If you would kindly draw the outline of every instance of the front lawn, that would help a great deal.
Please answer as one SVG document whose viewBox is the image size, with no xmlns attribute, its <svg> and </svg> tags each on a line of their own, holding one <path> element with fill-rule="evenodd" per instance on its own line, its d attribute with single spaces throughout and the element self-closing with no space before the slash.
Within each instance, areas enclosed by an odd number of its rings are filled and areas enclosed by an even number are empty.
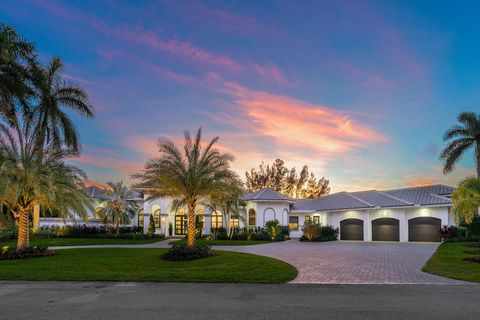
<svg viewBox="0 0 480 320">
<path fill-rule="evenodd" d="M 211 246 L 235 246 L 256 245 L 262 244 L 275 243 L 272 241 L 268 241 L 246 240 L 214 240 L 198 239 L 197 242 L 199 244 L 203 244 Z M 184 244 L 186 243 L 186 239 L 181 239 L 183 240 L 178 240 L 170 242 L 169 244 Z"/>
<path fill-rule="evenodd" d="M 142 239 L 122 239 L 100 238 L 34 238 L 30 239 L 31 245 L 54 246 L 72 246 L 95 245 L 100 245 L 123 244 L 139 244 L 152 243 L 157 242 L 163 239 L 148 239 L 150 240 Z M 16 247 L 16 240 L 5 242 L 0 242 L 0 247 L 9 246 Z"/>
<path fill-rule="evenodd" d="M 480 282 L 480 263 L 475 263 L 463 260 L 463 259 L 472 255 L 463 251 L 476 250 L 480 251 L 480 248 L 472 248 L 467 245 L 472 243 L 458 242 L 456 243 L 445 243 L 441 245 L 427 263 L 423 269 L 423 271 L 442 276 L 455 279 L 476 282 Z"/>
<path fill-rule="evenodd" d="M 229 252 L 216 252 L 216 256 L 187 262 L 173 262 L 162 260 L 161 256 L 167 249 L 125 249 L 72 249 L 55 251 L 55 255 L 51 257 L 36 258 L 21 260 L 8 260 L 0 261 L 0 280 L 54 280 L 119 281 L 150 281 L 173 282 L 215 282 L 238 283 L 282 283 L 287 282 L 295 278 L 297 273 L 296 269 L 288 264 L 275 259 L 248 254 Z"/>
</svg>

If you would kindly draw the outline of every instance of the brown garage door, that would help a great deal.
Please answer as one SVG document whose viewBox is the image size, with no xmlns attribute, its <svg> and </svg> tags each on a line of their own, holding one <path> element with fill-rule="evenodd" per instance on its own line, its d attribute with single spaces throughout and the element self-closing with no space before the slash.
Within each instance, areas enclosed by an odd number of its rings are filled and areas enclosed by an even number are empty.
<svg viewBox="0 0 480 320">
<path fill-rule="evenodd" d="M 347 219 L 340 222 L 340 239 L 343 240 L 355 240 L 362 241 L 364 240 L 363 225 L 363 221 L 359 219 Z"/>
<path fill-rule="evenodd" d="M 372 241 L 399 241 L 399 220 L 392 218 L 381 218 L 372 221 Z"/>
<path fill-rule="evenodd" d="M 408 220 L 408 224 L 409 236 L 409 241 L 416 242 L 440 242 L 440 236 L 439 231 L 441 227 L 441 220 L 436 218 L 430 217 L 419 217 Z"/>
</svg>

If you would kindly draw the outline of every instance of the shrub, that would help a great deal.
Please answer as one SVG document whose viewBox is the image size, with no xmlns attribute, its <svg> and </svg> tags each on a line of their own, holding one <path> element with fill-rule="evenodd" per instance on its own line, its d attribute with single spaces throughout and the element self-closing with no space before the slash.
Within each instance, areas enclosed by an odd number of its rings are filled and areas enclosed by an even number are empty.
<svg viewBox="0 0 480 320">
<path fill-rule="evenodd" d="M 49 251 L 47 247 L 43 246 L 32 246 L 19 250 L 12 247 L 7 246 L 0 249 L 0 260 L 7 260 L 22 259 L 40 257 L 45 257 L 54 255 L 54 253 Z"/>
<path fill-rule="evenodd" d="M 169 248 L 167 252 L 163 254 L 163 259 L 171 261 L 187 261 L 199 259 L 209 257 L 214 255 L 209 246 L 202 244 L 196 244 L 193 248 L 189 248 L 186 244 L 176 244 Z"/>
<path fill-rule="evenodd" d="M 321 225 L 312 221 L 305 221 L 304 225 L 302 226 L 302 230 L 303 234 L 307 239 L 308 241 L 312 241 L 320 236 L 320 231 Z"/>
<path fill-rule="evenodd" d="M 0 229 L 0 242 L 5 242 L 11 240 L 13 240 L 17 238 L 17 234 L 18 230 L 16 225 L 10 225 L 6 227 Z"/>
<path fill-rule="evenodd" d="M 71 226 L 67 225 L 68 226 L 43 226 L 37 231 L 33 233 L 36 237 L 43 238 L 101 238 L 124 239 L 161 239 L 165 237 L 163 235 L 152 234 L 154 235 L 143 234 L 142 228 L 134 227 L 124 227 L 120 228 L 120 235 L 116 234 L 114 229 L 109 227 L 101 226 L 75 225 Z"/>
<path fill-rule="evenodd" d="M 326 226 L 322 226 L 321 224 L 315 223 L 311 221 L 306 221 L 302 228 L 303 234 L 299 241 L 316 241 L 320 242 L 325 241 L 332 241 L 337 240 L 338 236 L 339 230 L 338 228 L 334 228 L 330 225 Z"/>
<path fill-rule="evenodd" d="M 221 227 L 221 228 L 212 229 L 212 235 L 214 239 L 219 240 L 227 240 L 229 239 L 228 234 L 226 228 Z"/>
<path fill-rule="evenodd" d="M 466 241 L 467 239 L 467 229 L 463 227 L 449 226 L 445 225 L 439 230 L 441 240 L 445 242 L 449 242 Z"/>
<path fill-rule="evenodd" d="M 466 241 L 480 241 L 480 216 L 476 215 L 475 215 L 472 220 L 473 221 L 469 224 L 464 223 L 466 222 L 460 222 L 460 227 L 463 227 L 466 233 L 465 238 Z"/>
<path fill-rule="evenodd" d="M 155 220 L 153 216 L 154 215 L 150 215 L 149 217 L 149 221 L 147 235 L 149 236 L 153 236 L 155 233 L 156 228 L 155 227 Z"/>
</svg>

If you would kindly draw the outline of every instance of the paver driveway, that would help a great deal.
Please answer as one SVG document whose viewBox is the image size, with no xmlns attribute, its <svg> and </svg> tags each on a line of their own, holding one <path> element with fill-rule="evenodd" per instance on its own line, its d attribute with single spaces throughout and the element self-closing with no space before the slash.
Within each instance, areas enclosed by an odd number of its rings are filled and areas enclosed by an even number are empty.
<svg viewBox="0 0 480 320">
<path fill-rule="evenodd" d="M 383 243 L 361 242 L 341 242 L 307 243 L 296 240 L 270 244 L 238 247 L 232 246 L 215 247 L 215 249 L 257 254 L 280 259 L 296 267 L 299 273 L 296 279 L 291 283 L 351 284 L 459 284 L 463 282 L 450 279 L 422 272 L 422 268 L 437 248 L 438 244 L 416 243 Z"/>
<path fill-rule="evenodd" d="M 298 276 L 291 283 L 344 284 L 466 284 L 467 282 L 458 281 L 422 272 L 422 268 L 437 248 L 438 244 L 426 243 L 392 243 L 370 242 L 344 242 L 340 241 L 317 243 L 308 243 L 290 239 L 290 241 L 268 244 L 245 246 L 214 246 L 214 250 L 223 250 L 256 254 L 275 258 L 286 262 L 297 268 Z M 88 248 L 124 247 L 135 248 L 166 248 L 171 240 L 166 240 L 151 244 L 82 246 Z M 50 249 L 58 249 L 79 248 L 81 247 L 54 247 Z"/>
</svg>

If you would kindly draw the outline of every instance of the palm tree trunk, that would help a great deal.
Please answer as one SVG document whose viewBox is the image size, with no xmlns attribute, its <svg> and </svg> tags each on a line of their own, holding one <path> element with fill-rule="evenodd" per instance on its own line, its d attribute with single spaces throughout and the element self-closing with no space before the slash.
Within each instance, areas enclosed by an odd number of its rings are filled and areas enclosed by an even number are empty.
<svg viewBox="0 0 480 320">
<path fill-rule="evenodd" d="M 28 211 L 23 211 L 19 213 L 18 228 L 17 249 L 18 250 L 20 250 L 26 248 L 30 246 L 29 239 L 29 215 Z"/>
<path fill-rule="evenodd" d="M 195 207 L 196 205 L 194 201 L 193 203 L 189 204 L 188 207 L 188 222 L 187 241 L 187 245 L 189 248 L 193 248 L 195 246 L 196 238 Z"/>
<path fill-rule="evenodd" d="M 116 220 L 116 235 L 119 236 L 120 234 L 120 220 L 119 216 Z"/>
</svg>

